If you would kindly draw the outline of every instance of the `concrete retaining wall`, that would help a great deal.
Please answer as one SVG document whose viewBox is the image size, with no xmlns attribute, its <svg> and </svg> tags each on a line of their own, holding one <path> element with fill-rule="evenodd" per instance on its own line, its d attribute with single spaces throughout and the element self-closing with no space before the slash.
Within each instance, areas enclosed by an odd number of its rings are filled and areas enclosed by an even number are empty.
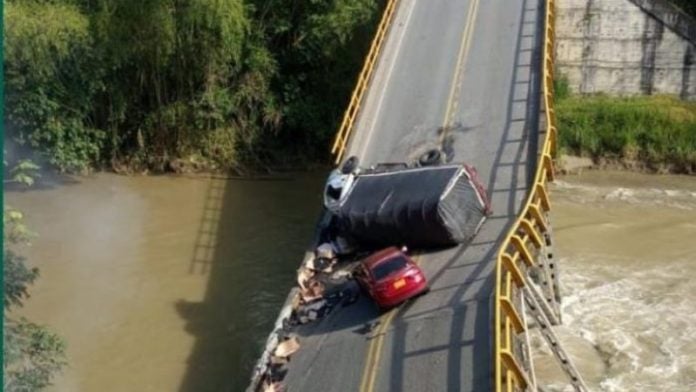
<svg viewBox="0 0 696 392">
<path fill-rule="evenodd" d="M 558 0 L 557 34 L 557 71 L 568 78 L 571 88 L 574 92 L 587 93 L 603 92 L 615 95 L 668 94 L 678 95 L 685 99 L 696 100 L 696 22 L 664 0 Z"/>
</svg>

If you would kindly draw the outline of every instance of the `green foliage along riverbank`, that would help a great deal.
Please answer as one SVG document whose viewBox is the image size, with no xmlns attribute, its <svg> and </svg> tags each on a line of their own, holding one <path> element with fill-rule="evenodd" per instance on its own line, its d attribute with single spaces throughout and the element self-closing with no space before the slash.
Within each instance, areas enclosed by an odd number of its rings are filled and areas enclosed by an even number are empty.
<svg viewBox="0 0 696 392">
<path fill-rule="evenodd" d="M 12 392 L 31 392 L 41 390 L 52 383 L 53 378 L 67 365 L 65 341 L 47 327 L 32 322 L 17 314 L 17 309 L 23 307 L 29 296 L 29 288 L 39 277 L 39 270 L 29 265 L 23 252 L 35 236 L 24 223 L 24 218 L 21 212 L 5 204 L 3 208 L 3 359 L 3 391 Z M 29 161 L 24 161 L 7 171 L 10 175 L 4 179 L 5 186 L 31 187 L 40 168 Z"/>
<path fill-rule="evenodd" d="M 178 163 L 194 161 L 223 168 L 280 164 L 290 159 L 312 160 L 324 157 L 353 87 L 380 13 L 376 0 L 334 0 L 291 2 L 280 0 L 40 0 L 5 0 L 5 28 L 6 137 L 23 151 L 39 152 L 43 159 L 61 170 L 80 170 L 100 165 L 126 168 L 175 169 Z"/>
<path fill-rule="evenodd" d="M 596 160 L 616 161 L 644 167 L 651 170 L 685 173 L 696 173 L 696 102 L 686 102 L 673 97 L 659 96 L 650 96 L 626 98 L 615 98 L 604 96 L 563 96 L 557 103 L 561 152 L 592 157 Z"/>
<path fill-rule="evenodd" d="M 675 4 L 687 13 L 692 16 L 696 18 L 696 2 L 693 1 L 695 0 L 671 0 L 671 2 Z"/>
</svg>

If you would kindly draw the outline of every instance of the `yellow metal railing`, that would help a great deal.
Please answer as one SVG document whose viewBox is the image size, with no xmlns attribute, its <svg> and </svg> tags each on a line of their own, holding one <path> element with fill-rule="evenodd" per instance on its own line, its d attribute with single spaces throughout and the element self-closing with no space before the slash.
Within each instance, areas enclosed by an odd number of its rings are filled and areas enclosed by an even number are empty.
<svg viewBox="0 0 696 392">
<path fill-rule="evenodd" d="M 557 122 L 554 107 L 553 77 L 554 73 L 555 9 L 555 0 L 546 0 L 543 61 L 543 97 L 546 125 L 545 136 L 532 188 L 522 210 L 506 237 L 497 255 L 495 305 L 495 351 L 494 355 L 495 367 L 495 392 L 524 390 L 530 382 L 529 373 L 522 367 L 515 343 L 516 336 L 525 331 L 526 327 L 521 316 L 519 292 L 527 282 L 525 270 L 534 264 L 534 250 L 538 250 L 542 247 L 549 223 L 546 214 L 550 208 L 547 184 L 553 180 L 553 156 L 555 152 L 557 140 Z"/>
<path fill-rule="evenodd" d="M 335 154 L 335 163 L 338 164 L 341 160 L 344 154 L 347 142 L 348 141 L 365 93 L 370 82 L 375 64 L 380 52 L 394 13 L 398 0 L 387 0 L 387 4 L 370 47 L 369 51 L 362 69 L 360 73 L 348 107 L 345 113 L 331 150 L 331 154 Z"/>
</svg>

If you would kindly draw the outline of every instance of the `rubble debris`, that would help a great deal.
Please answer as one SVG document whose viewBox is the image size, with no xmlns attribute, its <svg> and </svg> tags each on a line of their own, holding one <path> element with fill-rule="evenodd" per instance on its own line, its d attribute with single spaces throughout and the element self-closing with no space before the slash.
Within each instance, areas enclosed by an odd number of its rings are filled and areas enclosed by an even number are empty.
<svg viewBox="0 0 696 392">
<path fill-rule="evenodd" d="M 333 241 L 323 243 L 311 251 L 307 252 L 301 266 L 297 271 L 297 285 L 287 299 L 280 316 L 276 322 L 276 327 L 269 338 L 263 355 L 256 367 L 252 379 L 253 389 L 246 392 L 257 392 L 261 390 L 267 392 L 284 391 L 285 387 L 282 383 L 287 373 L 290 359 L 300 348 L 298 338 L 289 333 L 295 326 L 312 322 L 324 317 L 338 305 L 345 306 L 356 302 L 361 290 L 351 276 L 353 258 L 338 257 L 345 252 L 353 252 L 345 239 L 337 239 L 337 244 L 344 250 L 340 253 Z M 343 261 L 341 268 L 335 268 Z"/>
<path fill-rule="evenodd" d="M 272 382 L 278 382 L 283 381 L 288 372 L 288 368 L 287 365 L 289 361 L 289 357 L 285 358 L 273 357 L 267 369 L 267 379 Z"/>
<path fill-rule="evenodd" d="M 282 368 L 274 367 L 273 363 L 278 363 L 279 357 L 274 358 L 273 353 L 280 342 L 287 339 L 287 332 L 289 329 L 289 321 L 293 319 L 296 307 L 300 302 L 300 294 L 298 288 L 293 288 L 287 298 L 276 321 L 273 331 L 267 339 L 265 348 L 261 357 L 254 368 L 252 375 L 252 380 L 247 392 L 270 391 L 282 391 L 286 388 L 279 382 L 285 375 L 284 364 Z M 290 358 L 285 358 L 280 360 L 287 362 Z M 270 379 L 271 376 L 276 377 L 275 381 Z"/>
<path fill-rule="evenodd" d="M 313 269 L 320 271 L 327 273 L 331 273 L 334 267 L 338 261 L 334 247 L 329 243 L 323 243 L 317 247 L 315 251 L 315 256 L 316 256 L 313 260 Z"/>
<path fill-rule="evenodd" d="M 281 392 L 285 391 L 285 388 L 283 384 L 279 382 L 270 382 L 272 383 L 267 383 L 264 387 L 264 392 Z"/>
<path fill-rule="evenodd" d="M 295 353 L 300 347 L 299 341 L 297 337 L 293 336 L 286 339 L 278 344 L 273 354 L 277 357 L 286 358 Z"/>
<path fill-rule="evenodd" d="M 304 324 L 309 322 L 314 321 L 328 313 L 329 309 L 328 302 L 324 299 L 318 299 L 309 303 L 302 305 L 296 310 L 297 318 L 300 324 Z"/>
<path fill-rule="evenodd" d="M 325 290 L 325 285 L 321 282 L 315 278 L 313 278 L 308 280 L 306 289 L 300 291 L 302 301 L 306 303 L 322 298 L 324 294 Z"/>
<path fill-rule="evenodd" d="M 289 302 L 290 303 L 291 311 L 297 308 L 300 304 L 302 300 L 301 292 L 297 291 L 296 291 L 294 295 L 292 295 L 292 297 Z"/>
<path fill-rule="evenodd" d="M 332 259 L 336 258 L 335 253 L 333 246 L 329 243 L 323 243 L 317 247 L 315 253 L 317 258 Z"/>
<path fill-rule="evenodd" d="M 302 266 L 298 271 L 297 281 L 299 286 L 301 290 L 307 290 L 308 288 L 307 286 L 311 278 L 312 279 L 313 278 L 315 274 L 314 270 L 309 268 L 305 266 Z"/>
</svg>

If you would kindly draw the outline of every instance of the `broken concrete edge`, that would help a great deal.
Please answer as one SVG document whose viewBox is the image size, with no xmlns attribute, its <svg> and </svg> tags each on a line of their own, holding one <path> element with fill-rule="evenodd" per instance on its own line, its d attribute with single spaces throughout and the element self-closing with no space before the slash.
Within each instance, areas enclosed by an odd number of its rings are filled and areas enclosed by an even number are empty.
<svg viewBox="0 0 696 392">
<path fill-rule="evenodd" d="M 303 322 L 299 313 L 305 308 L 318 306 L 329 309 L 328 313 L 337 303 L 329 304 L 325 296 L 323 283 L 315 279 L 317 275 L 331 275 L 341 271 L 334 271 L 334 265 L 341 258 L 332 250 L 333 263 L 323 268 L 317 269 L 313 263 L 317 257 L 317 253 L 327 252 L 318 248 L 331 245 L 320 242 L 321 234 L 328 226 L 331 218 L 329 213 L 324 210 L 319 221 L 311 247 L 306 251 L 302 262 L 297 271 L 297 285 L 292 288 L 284 303 L 273 329 L 267 340 L 263 351 L 253 370 L 250 386 L 245 391 L 250 392 L 273 390 L 274 386 L 282 386 L 283 375 L 278 375 L 274 366 L 280 363 L 289 361 L 291 356 L 300 349 L 299 339 L 289 332 L 295 320 L 300 317 L 300 324 L 318 320 L 319 316 L 319 309 L 312 309 L 316 312 L 314 318 L 310 315 L 308 320 Z M 303 272 L 311 271 L 308 281 L 314 281 L 321 290 L 317 292 L 317 288 L 310 284 L 307 288 L 303 282 Z M 356 296 L 352 294 L 346 303 L 345 290 L 339 294 L 340 301 L 345 305 L 355 302 Z M 278 354 L 279 348 L 285 343 L 293 348 L 284 355 Z M 329 296 L 335 297 L 335 292 Z"/>
<path fill-rule="evenodd" d="M 269 384 L 264 388 L 263 392 L 281 392 L 285 390 L 285 389 L 282 383 L 278 382 L 273 382 Z"/>
<path fill-rule="evenodd" d="M 274 351 L 274 359 L 278 359 L 280 360 L 289 358 L 293 354 L 299 350 L 299 339 L 295 336 L 291 336 L 279 343 Z"/>
<path fill-rule="evenodd" d="M 254 368 L 250 386 L 245 390 L 248 392 L 256 392 L 258 391 L 267 372 L 274 352 L 281 340 L 280 335 L 283 331 L 283 325 L 285 320 L 289 319 L 293 311 L 292 305 L 293 299 L 296 295 L 299 295 L 299 288 L 293 286 L 286 300 L 274 325 L 273 330 L 267 339 L 264 351 Z"/>
<path fill-rule="evenodd" d="M 283 305 L 277 318 L 272 331 L 267 339 L 262 354 L 253 369 L 250 385 L 247 387 L 246 392 L 256 392 L 260 391 L 269 370 L 269 365 L 274 352 L 280 341 L 280 334 L 285 332 L 284 327 L 290 319 L 297 306 L 296 298 L 300 297 L 300 287 L 294 286 L 290 291 Z M 331 218 L 330 214 L 324 209 L 319 217 L 314 235 L 309 248 L 306 252 L 301 263 L 301 267 L 306 265 L 307 261 L 314 256 L 314 250 L 320 243 L 320 234 L 328 225 Z"/>
<path fill-rule="evenodd" d="M 254 368 L 252 375 L 251 383 L 246 391 L 249 392 L 255 392 L 259 391 L 263 381 L 267 375 L 272 358 L 280 343 L 282 343 L 281 334 L 285 335 L 286 332 L 285 327 L 291 318 L 293 313 L 296 309 L 298 303 L 297 298 L 301 295 L 299 286 L 294 286 L 289 293 L 285 301 L 277 318 L 272 331 L 267 339 L 265 347 L 260 358 Z M 314 256 L 312 252 L 306 251 L 302 263 L 303 267 L 309 259 Z"/>
</svg>

